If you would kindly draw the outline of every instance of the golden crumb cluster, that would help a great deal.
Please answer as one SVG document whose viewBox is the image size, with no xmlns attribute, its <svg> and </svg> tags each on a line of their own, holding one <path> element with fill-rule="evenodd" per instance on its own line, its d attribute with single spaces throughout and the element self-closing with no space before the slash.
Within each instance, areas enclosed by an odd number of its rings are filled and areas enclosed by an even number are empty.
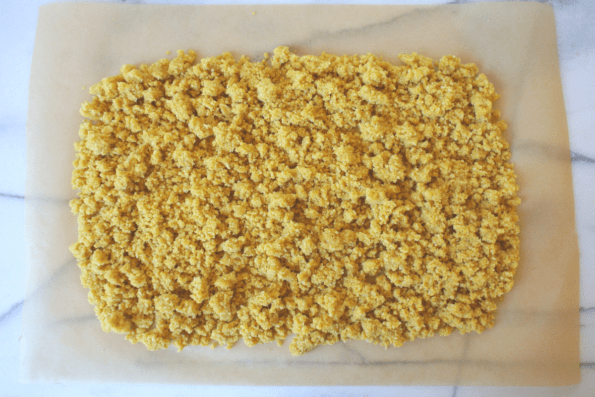
<svg viewBox="0 0 595 397">
<path fill-rule="evenodd" d="M 501 133 L 507 127 L 491 104 L 499 97 L 474 64 L 461 64 L 457 57 L 445 56 L 438 63 L 417 54 L 401 55 L 404 66 L 395 66 L 374 56 L 298 56 L 281 46 L 262 62 L 252 63 L 245 57 L 236 60 L 228 53 L 195 62 L 196 54 L 179 51 L 174 60 L 163 59 L 152 65 L 123 66 L 118 76 L 106 78 L 91 88 L 93 100 L 82 105 L 81 114 L 89 119 L 80 125 L 72 183 L 81 193 L 70 204 L 79 221 L 79 240 L 71 246 L 82 272 L 82 281 L 104 330 L 126 334 L 127 339 L 154 349 L 218 343 L 230 347 L 241 338 L 248 346 L 275 341 L 282 344 L 286 337 L 296 334 L 289 347 L 293 354 L 302 354 L 319 345 L 354 339 L 399 346 L 418 337 L 484 330 L 493 326 L 497 299 L 511 289 L 520 254 L 516 207 L 520 203 L 508 145 Z"/>
</svg>

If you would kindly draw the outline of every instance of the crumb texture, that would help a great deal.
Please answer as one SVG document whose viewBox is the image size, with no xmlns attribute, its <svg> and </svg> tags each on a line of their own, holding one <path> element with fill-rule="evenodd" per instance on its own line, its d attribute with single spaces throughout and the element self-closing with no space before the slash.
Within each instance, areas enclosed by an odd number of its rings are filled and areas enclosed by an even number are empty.
<svg viewBox="0 0 595 397">
<path fill-rule="evenodd" d="M 227 54 L 196 60 L 196 53 L 179 51 L 175 58 L 137 67 L 125 64 L 117 76 L 106 78 L 91 88 L 92 100 L 83 104 L 80 113 L 87 118 L 80 126 L 71 185 L 80 193 L 69 205 L 78 216 L 79 240 L 70 247 L 81 270 L 81 280 L 104 330 L 124 334 L 132 343 L 143 342 L 150 350 L 217 343 L 229 347 L 241 339 L 248 345 L 272 342 L 281 343 L 295 333 L 289 348 L 293 355 L 304 354 L 316 346 L 354 339 L 397 346 L 420 337 L 482 331 L 493 326 L 497 300 L 510 289 L 520 256 L 516 207 L 520 202 L 508 144 L 501 134 L 506 127 L 493 103 L 498 97 L 490 83 L 474 64 L 461 64 L 458 58 L 446 55 L 437 62 L 414 53 L 399 56 L 404 65 L 396 66 L 374 56 L 299 56 L 281 46 L 259 63 Z"/>
</svg>

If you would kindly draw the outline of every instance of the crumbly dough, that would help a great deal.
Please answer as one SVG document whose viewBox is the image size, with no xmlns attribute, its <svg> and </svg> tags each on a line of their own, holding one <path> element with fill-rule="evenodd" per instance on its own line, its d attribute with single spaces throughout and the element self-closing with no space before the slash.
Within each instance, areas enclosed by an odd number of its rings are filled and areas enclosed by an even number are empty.
<svg viewBox="0 0 595 397">
<path fill-rule="evenodd" d="M 81 278 L 104 330 L 125 334 L 131 342 L 142 342 L 150 349 L 216 344 L 231 346 L 241 338 L 248 346 L 275 341 L 281 345 L 290 334 L 296 334 L 288 349 L 297 356 L 319 345 L 355 339 L 396 346 L 416 338 L 484 330 L 493 326 L 497 300 L 513 286 L 513 276 L 520 257 L 516 207 L 520 202 L 508 145 L 501 133 L 507 127 L 491 104 L 498 98 L 493 86 L 474 64 L 462 64 L 455 56 L 445 56 L 437 63 L 416 53 L 399 56 L 404 65 L 398 67 L 373 56 L 298 56 L 281 46 L 261 62 L 251 63 L 245 56 L 237 60 L 228 53 L 195 62 L 196 53 L 179 51 L 175 60 L 162 59 L 152 65 L 123 66 L 119 75 L 107 78 L 90 88 L 93 100 L 82 105 L 81 114 L 89 119 L 81 123 L 72 183 L 80 197 L 71 201 L 71 208 L 78 216 L 79 238 L 71 247 L 82 272 Z"/>
</svg>

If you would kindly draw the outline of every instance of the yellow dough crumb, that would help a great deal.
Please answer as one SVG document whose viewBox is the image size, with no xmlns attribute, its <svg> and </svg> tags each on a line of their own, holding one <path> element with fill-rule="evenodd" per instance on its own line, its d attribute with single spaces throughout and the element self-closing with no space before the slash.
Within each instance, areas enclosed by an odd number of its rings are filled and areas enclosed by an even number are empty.
<svg viewBox="0 0 595 397">
<path fill-rule="evenodd" d="M 104 330 L 125 334 L 130 341 L 144 343 L 150 350 L 191 345 L 232 345 L 241 338 L 248 346 L 276 341 L 280 346 L 289 335 L 295 334 L 288 349 L 297 356 L 319 345 L 355 339 L 396 346 L 420 337 L 482 331 L 493 326 L 497 300 L 510 289 L 520 256 L 516 207 L 520 202 L 508 144 L 501 134 L 506 127 L 493 103 L 498 97 L 491 82 L 472 64 L 461 64 L 457 57 L 445 56 L 437 63 L 416 53 L 400 55 L 401 67 L 372 56 L 299 56 L 280 46 L 270 58 L 253 64 L 245 56 L 236 61 L 229 53 L 196 61 L 196 53 L 179 51 L 173 60 L 162 59 L 151 65 L 123 66 L 118 76 L 106 78 L 91 88 L 92 101 L 83 103 L 80 113 L 88 119 L 80 125 L 72 183 L 80 195 L 69 204 L 78 217 L 79 238 L 71 247 L 81 270 L 81 280 Z"/>
</svg>

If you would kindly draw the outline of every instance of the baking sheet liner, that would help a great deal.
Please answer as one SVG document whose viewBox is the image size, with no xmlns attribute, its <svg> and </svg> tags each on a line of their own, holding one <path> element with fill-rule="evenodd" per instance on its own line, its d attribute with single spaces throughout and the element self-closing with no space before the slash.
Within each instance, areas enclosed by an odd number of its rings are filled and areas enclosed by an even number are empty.
<svg viewBox="0 0 595 397">
<path fill-rule="evenodd" d="M 28 245 L 29 275 L 23 318 L 21 378 L 26 381 L 150 382 L 155 383 L 271 385 L 389 385 L 393 384 L 508 385 L 567 385 L 579 382 L 579 258 L 575 223 L 569 143 L 558 62 L 554 18 L 551 6 L 533 3 L 499 3 L 429 6 L 287 5 L 215 6 L 120 5 L 59 3 L 40 7 L 31 74 L 27 136 L 26 227 Z M 495 327 L 482 334 L 439 336 L 388 349 L 359 341 L 322 346 L 303 356 L 291 357 L 287 342 L 281 347 L 271 344 L 248 348 L 241 341 L 232 350 L 189 347 L 179 354 L 174 348 L 150 353 L 142 344 L 132 345 L 121 335 L 103 332 L 79 280 L 80 271 L 67 247 L 77 239 L 77 223 L 67 204 L 75 195 L 70 183 L 82 101 L 90 99 L 87 88 L 106 76 L 117 74 L 122 64 L 151 63 L 166 56 L 166 51 L 195 49 L 200 57 L 217 55 L 225 51 L 259 60 L 278 45 L 287 45 L 299 54 L 376 54 L 398 64 L 398 53 L 416 52 L 437 59 L 448 53 L 477 64 L 503 97 L 496 103 L 509 127 L 507 131 L 520 188 L 521 258 L 513 289 L 500 304 Z"/>
</svg>

